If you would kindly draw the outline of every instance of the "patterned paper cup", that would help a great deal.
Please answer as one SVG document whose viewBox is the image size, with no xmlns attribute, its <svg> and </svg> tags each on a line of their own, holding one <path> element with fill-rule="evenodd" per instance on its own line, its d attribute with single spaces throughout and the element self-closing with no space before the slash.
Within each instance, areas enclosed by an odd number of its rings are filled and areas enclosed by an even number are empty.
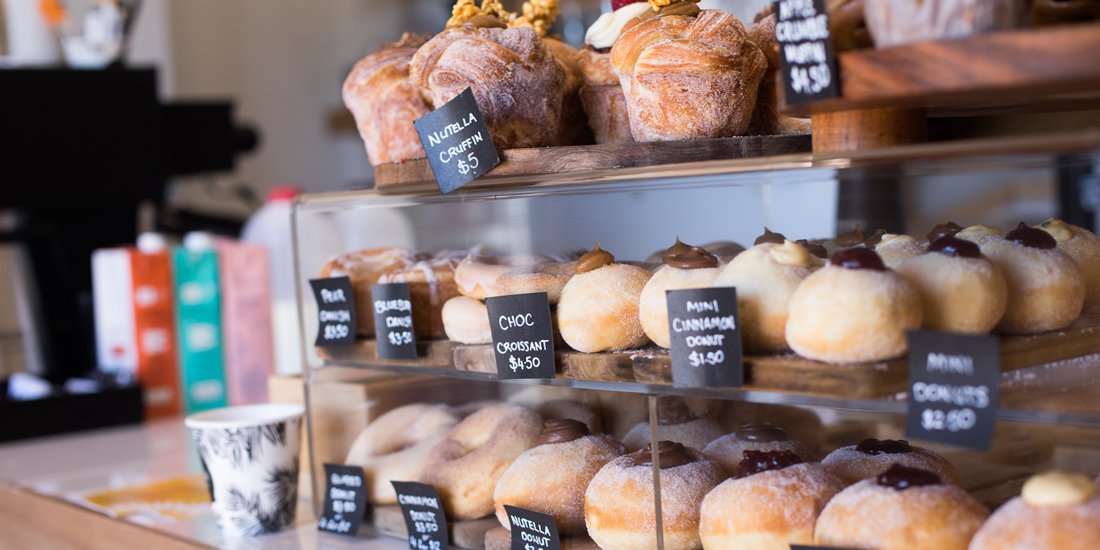
<svg viewBox="0 0 1100 550">
<path fill-rule="evenodd" d="M 294 523 L 296 514 L 301 422 L 304 409 L 301 405 L 265 404 L 224 408 L 187 416 L 185 423 L 191 430 L 209 480 L 213 506 L 223 533 L 230 537 L 248 537 L 280 531 Z"/>
</svg>

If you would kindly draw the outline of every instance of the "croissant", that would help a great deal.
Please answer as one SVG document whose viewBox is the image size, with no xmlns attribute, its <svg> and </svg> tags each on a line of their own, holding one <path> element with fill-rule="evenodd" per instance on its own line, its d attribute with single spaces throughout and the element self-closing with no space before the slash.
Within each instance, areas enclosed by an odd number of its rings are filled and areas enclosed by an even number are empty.
<svg viewBox="0 0 1100 550">
<path fill-rule="evenodd" d="M 386 45 L 380 50 L 360 60 L 350 72 L 343 85 L 343 99 L 346 106 L 353 114 L 360 136 L 364 140 L 369 160 L 374 165 L 424 157 L 425 155 L 413 122 L 431 110 L 422 98 L 419 88 L 409 81 L 409 64 L 418 48 L 427 41 L 427 37 L 405 33 L 398 42 Z"/>
<path fill-rule="evenodd" d="M 767 67 L 767 62 L 762 52 L 749 38 L 741 22 L 734 15 L 715 10 L 703 10 L 695 17 L 683 15 L 662 15 L 645 20 L 627 28 L 613 47 L 611 63 L 621 82 L 627 102 L 632 134 L 636 141 L 657 141 L 728 137 L 744 133 L 748 127 L 756 101 L 759 82 Z"/>
<path fill-rule="evenodd" d="M 562 113 L 566 82 L 566 72 L 533 28 L 525 26 L 509 28 L 463 25 L 447 29 L 427 42 L 412 59 L 410 75 L 414 84 L 424 89 L 433 104 L 438 108 L 467 89 L 471 88 L 488 127 L 495 146 L 502 149 L 558 145 L 561 138 Z"/>
</svg>

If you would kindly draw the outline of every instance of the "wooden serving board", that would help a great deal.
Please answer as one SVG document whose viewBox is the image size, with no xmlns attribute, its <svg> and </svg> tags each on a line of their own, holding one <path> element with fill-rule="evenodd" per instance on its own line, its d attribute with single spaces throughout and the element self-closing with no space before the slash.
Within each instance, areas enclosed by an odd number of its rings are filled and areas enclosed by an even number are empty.
<svg viewBox="0 0 1100 550">
<path fill-rule="evenodd" d="M 479 185 L 494 182 L 506 185 L 525 183 L 524 177 L 533 175 L 581 173 L 609 169 L 653 166 L 710 160 L 760 157 L 809 152 L 811 148 L 810 134 L 793 135 L 753 136 L 685 141 L 571 146 L 503 150 L 501 154 L 502 163 L 478 180 Z M 389 194 L 438 191 L 434 183 L 434 177 L 426 158 L 375 166 L 375 185 L 379 192 Z"/>
<path fill-rule="evenodd" d="M 450 545 L 454 547 L 478 550 L 485 548 L 486 533 L 495 528 L 500 528 L 500 521 L 494 516 L 474 520 L 448 521 L 448 529 Z M 389 505 L 385 506 L 374 506 L 373 511 L 373 526 L 384 534 L 401 539 L 407 539 L 408 534 L 402 513 L 398 505 Z"/>
<path fill-rule="evenodd" d="M 377 358 L 377 345 L 375 339 L 368 340 L 357 340 L 354 346 L 342 347 L 315 348 L 322 359 L 338 362 L 343 361 L 358 363 L 368 362 L 375 365 L 405 367 L 453 368 L 455 342 L 443 340 L 417 341 L 418 358 L 414 360 L 382 359 Z"/>
</svg>

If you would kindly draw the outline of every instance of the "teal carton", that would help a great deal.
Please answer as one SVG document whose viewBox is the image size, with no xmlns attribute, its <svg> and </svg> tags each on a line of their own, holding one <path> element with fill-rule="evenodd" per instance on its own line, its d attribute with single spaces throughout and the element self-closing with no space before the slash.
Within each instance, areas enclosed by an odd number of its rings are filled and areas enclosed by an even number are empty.
<svg viewBox="0 0 1100 550">
<path fill-rule="evenodd" d="M 187 413 L 228 406 L 228 400 L 223 353 L 221 317 L 221 298 L 219 288 L 217 255 L 209 235 L 192 233 L 185 238 L 184 246 L 173 249 L 173 264 L 180 360 L 181 384 Z"/>
</svg>

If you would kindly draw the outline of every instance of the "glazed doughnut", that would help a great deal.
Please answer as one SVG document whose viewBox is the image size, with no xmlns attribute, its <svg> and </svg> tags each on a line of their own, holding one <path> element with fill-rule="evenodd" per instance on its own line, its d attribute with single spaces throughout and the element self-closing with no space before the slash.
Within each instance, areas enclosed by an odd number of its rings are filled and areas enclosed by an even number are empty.
<svg viewBox="0 0 1100 550">
<path fill-rule="evenodd" d="M 498 277 L 495 283 L 496 291 L 501 295 L 515 295 L 544 292 L 548 295 L 549 304 L 558 304 L 563 287 L 572 278 L 577 262 L 542 262 L 531 265 L 518 267 L 505 272 Z"/>
<path fill-rule="evenodd" d="M 728 474 L 733 475 L 744 458 L 744 451 L 767 452 L 783 451 L 792 453 L 804 461 L 814 460 L 816 454 L 800 442 L 791 439 L 787 432 L 769 423 L 747 423 L 740 426 L 733 432 L 713 440 L 703 450 L 703 455 L 720 465 Z"/>
<path fill-rule="evenodd" d="M 568 346 L 575 350 L 586 353 L 641 347 L 648 341 L 638 318 L 639 297 L 651 274 L 645 268 L 614 262 L 614 256 L 600 249 L 598 245 L 595 249 L 578 260 L 574 275 L 563 289 L 557 311 L 557 318 L 562 337 Z"/>
<path fill-rule="evenodd" d="M 1004 234 L 1002 230 L 998 227 L 979 224 L 967 227 L 957 232 L 954 236 L 960 239 L 971 241 L 980 246 L 992 240 L 999 240 Z"/>
<path fill-rule="evenodd" d="M 789 318 L 786 327 L 787 342 L 796 353 L 811 359 L 834 363 L 877 361 L 902 356 L 907 348 L 907 331 L 920 328 L 922 319 L 922 308 L 919 294 L 903 277 L 888 269 L 874 252 L 865 248 L 851 248 L 833 254 L 830 264 L 807 277 L 791 297 Z"/>
<path fill-rule="evenodd" d="M 971 539 L 989 514 L 988 510 L 962 489 L 954 485 L 942 484 L 934 472 L 910 468 L 895 464 L 875 478 L 863 480 L 842 491 L 828 502 L 817 521 L 814 538 L 817 545 L 884 550 L 907 550 L 918 548 L 945 550 L 966 550 Z"/>
<path fill-rule="evenodd" d="M 536 412 L 518 405 L 501 403 L 481 409 L 458 423 L 432 451 L 420 481 L 434 486 L 442 500 L 447 517 L 452 520 L 475 519 L 490 515 L 494 512 L 493 493 L 498 480 L 508 466 L 535 442 L 542 429 L 542 421 Z"/>
<path fill-rule="evenodd" d="M 464 296 L 457 296 L 449 300 L 444 304 L 441 314 L 443 325 L 448 339 L 463 344 L 485 344 L 492 343 L 491 329 L 486 306 L 482 301 Z"/>
<path fill-rule="evenodd" d="M 348 465 L 362 467 L 365 475 L 368 501 L 375 504 L 393 504 L 397 502 L 395 492 L 390 482 L 419 479 L 427 463 L 430 451 L 445 438 L 449 431 L 459 420 L 453 409 L 443 405 L 411 404 L 394 409 L 380 416 L 359 434 L 353 443 L 344 462 Z"/>
<path fill-rule="evenodd" d="M 907 259 L 921 255 L 925 252 L 925 247 L 916 241 L 916 239 L 908 235 L 904 235 L 884 234 L 873 248 L 883 261 L 885 265 L 891 269 L 896 269 Z"/>
<path fill-rule="evenodd" d="M 585 534 L 584 495 L 590 481 L 604 465 L 623 454 L 623 445 L 607 435 L 590 435 L 585 425 L 574 420 L 547 420 L 542 433 L 532 447 L 519 456 L 505 471 L 497 484 L 494 496 L 496 515 L 504 527 L 510 530 L 510 525 L 504 505 L 516 506 L 554 516 L 559 535 Z"/>
<path fill-rule="evenodd" d="M 666 440 L 678 443 L 695 450 L 703 449 L 712 441 L 724 434 L 720 424 L 710 418 L 699 418 L 683 400 L 676 398 L 663 399 L 658 402 L 658 423 L 656 430 L 658 440 Z M 643 448 L 652 441 L 649 421 L 642 421 L 633 427 L 622 439 L 627 450 L 633 452 Z"/>
<path fill-rule="evenodd" d="M 1058 249 L 1069 255 L 1079 267 L 1085 279 L 1085 309 L 1092 308 L 1100 305 L 1100 238 L 1089 230 L 1054 219 L 1050 219 L 1037 226 L 1051 235 L 1057 242 Z"/>
<path fill-rule="evenodd" d="M 714 286 L 731 286 L 736 288 L 743 344 L 747 352 L 772 352 L 788 349 L 785 335 L 791 297 L 802 281 L 822 265 L 822 261 L 811 254 L 806 247 L 788 240 L 780 244 L 766 243 L 755 245 L 738 256 L 725 267 L 714 282 Z"/>
<path fill-rule="evenodd" d="M 613 460 L 605 465 L 591 481 L 585 493 L 585 518 L 589 536 L 604 550 L 630 550 L 657 548 L 654 497 L 653 453 L 648 448 Z M 700 503 L 708 492 L 724 480 L 725 474 L 718 465 L 702 457 L 698 451 L 673 442 L 660 441 L 657 451 L 659 468 L 664 546 L 665 550 L 693 550 L 701 546 L 699 531 Z"/>
<path fill-rule="evenodd" d="M 1005 314 L 997 327 L 1000 332 L 1011 334 L 1031 334 L 1061 329 L 1072 323 L 1082 312 L 1085 295 L 1085 281 L 1080 269 L 1070 256 L 1057 249 L 1057 241 L 1044 231 L 1021 225 L 1006 235 L 1004 239 L 989 240 L 981 245 L 981 252 L 1001 268 L 1004 273 L 1008 289 L 1008 301 Z"/>
<path fill-rule="evenodd" d="M 1004 315 L 1007 305 L 1007 286 L 1002 270 L 982 255 L 978 246 L 972 242 L 948 236 L 929 244 L 928 253 L 905 260 L 897 269 L 919 292 L 923 306 L 923 321 L 925 329 L 971 334 L 986 334 L 994 328 Z"/>
<path fill-rule="evenodd" d="M 1048 472 L 1031 477 L 1023 488 L 1023 495 L 1012 499 L 994 512 L 978 531 L 970 545 L 969 550 L 1083 550 L 1100 548 L 1100 488 L 1088 476 L 1058 472 Z"/>
<path fill-rule="evenodd" d="M 662 258 L 664 265 L 657 269 L 645 285 L 641 293 L 638 308 L 641 325 L 646 335 L 657 345 L 663 348 L 669 348 L 671 343 L 669 325 L 666 292 L 672 290 L 704 288 L 711 287 L 720 271 L 718 258 L 702 248 L 682 244 L 677 237 L 676 243 L 666 251 Z"/>
<path fill-rule="evenodd" d="M 844 484 L 819 463 L 802 463 L 801 458 L 789 451 L 746 451 L 732 478 L 725 481 L 707 494 L 702 503 L 700 533 L 704 550 L 747 549 L 788 549 L 791 544 L 812 544 L 815 524 L 827 502 L 844 488 Z"/>
<path fill-rule="evenodd" d="M 959 471 L 947 460 L 933 451 L 924 448 L 911 446 L 906 440 L 881 440 L 869 438 L 857 444 L 836 449 L 823 459 L 822 463 L 847 484 L 853 484 L 861 480 L 873 477 L 883 472 L 893 464 L 935 472 L 946 483 L 960 485 Z"/>
<path fill-rule="evenodd" d="M 454 270 L 454 280 L 460 293 L 465 296 L 480 300 L 490 297 L 503 295 L 497 285 L 497 281 L 501 275 L 514 269 L 535 264 L 549 262 L 548 258 L 540 256 L 497 257 L 471 254 L 462 259 Z"/>
</svg>

